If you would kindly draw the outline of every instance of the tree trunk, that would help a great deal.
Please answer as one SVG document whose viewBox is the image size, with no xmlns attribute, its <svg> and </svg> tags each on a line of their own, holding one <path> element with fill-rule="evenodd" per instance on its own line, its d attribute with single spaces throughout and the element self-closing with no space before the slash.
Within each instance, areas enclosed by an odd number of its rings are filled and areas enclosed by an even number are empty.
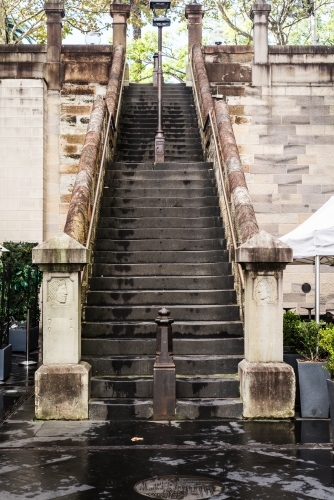
<svg viewBox="0 0 334 500">
<path fill-rule="evenodd" d="M 0 44 L 5 44 L 7 43 L 6 34 L 6 20 L 5 13 L 4 9 L 0 9 Z"/>
</svg>

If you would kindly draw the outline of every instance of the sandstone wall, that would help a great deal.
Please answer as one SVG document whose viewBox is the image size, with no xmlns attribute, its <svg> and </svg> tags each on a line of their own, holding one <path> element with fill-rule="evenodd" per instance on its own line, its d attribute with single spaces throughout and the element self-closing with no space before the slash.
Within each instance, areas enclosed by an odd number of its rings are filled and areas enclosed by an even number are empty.
<svg viewBox="0 0 334 500">
<path fill-rule="evenodd" d="M 227 56 L 218 52 L 216 56 L 211 53 L 229 49 L 224 47 L 217 48 L 205 48 L 206 59 L 211 75 L 221 75 L 220 80 L 211 81 L 212 94 L 216 98 L 224 98 L 228 103 L 234 130 L 247 182 L 260 228 L 276 236 L 284 235 L 302 223 L 334 194 L 334 169 L 332 164 L 334 155 L 334 83 L 294 84 L 290 82 L 267 86 L 252 86 L 252 71 L 244 78 L 246 71 L 237 73 L 239 67 L 249 67 L 249 56 L 246 47 L 244 51 L 245 57 L 241 57 L 241 48 L 235 60 L 233 53 L 229 54 L 229 71 L 224 73 L 212 70 L 214 60 L 226 60 Z M 285 272 L 284 289 L 284 307 L 295 307 L 302 314 L 306 313 L 302 306 L 314 306 L 314 266 L 289 265 Z M 269 61 L 281 64 L 281 74 L 288 73 L 291 66 L 295 63 L 300 66 L 305 63 L 304 80 L 313 75 L 307 75 L 308 63 L 325 64 L 325 74 L 330 74 L 333 53 L 322 54 L 312 48 L 306 48 L 306 54 L 301 50 L 294 51 L 290 48 L 270 50 Z M 321 265 L 321 313 L 334 304 L 334 268 Z M 312 292 L 305 294 L 301 289 L 302 283 L 310 283 Z M 237 68 L 233 72 L 233 64 Z"/>
</svg>

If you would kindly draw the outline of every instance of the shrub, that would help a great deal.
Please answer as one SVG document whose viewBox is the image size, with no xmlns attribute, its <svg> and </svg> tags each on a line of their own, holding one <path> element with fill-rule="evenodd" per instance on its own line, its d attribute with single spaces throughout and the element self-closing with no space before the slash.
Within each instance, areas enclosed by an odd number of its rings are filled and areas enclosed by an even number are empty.
<svg viewBox="0 0 334 500">
<path fill-rule="evenodd" d="M 32 265 L 32 250 L 36 245 L 35 243 L 19 242 L 20 243 L 8 242 L 4 242 L 4 245 L 10 252 L 3 258 L 10 263 L 11 271 L 9 299 L 9 308 L 10 316 L 12 316 L 18 321 L 25 321 L 27 308 L 31 309 L 31 325 L 36 324 L 39 319 L 40 313 L 38 306 L 38 296 L 42 278 L 42 274 L 37 267 Z"/>
<path fill-rule="evenodd" d="M 302 346 L 298 351 L 301 356 L 306 359 L 312 361 L 323 360 L 326 356 L 326 351 L 320 344 L 320 337 L 322 328 L 321 325 L 314 321 L 310 321 L 308 322 L 301 322 L 298 328 L 300 339 Z"/>
<path fill-rule="evenodd" d="M 296 352 L 303 347 L 299 331 L 299 327 L 301 323 L 300 316 L 291 311 L 287 311 L 283 316 L 283 342 L 284 346 L 289 346 L 293 348 Z"/>
<path fill-rule="evenodd" d="M 320 336 L 319 343 L 320 347 L 326 351 L 327 353 L 326 369 L 330 372 L 333 378 L 334 372 L 334 326 L 327 326 L 320 332 Z"/>
</svg>

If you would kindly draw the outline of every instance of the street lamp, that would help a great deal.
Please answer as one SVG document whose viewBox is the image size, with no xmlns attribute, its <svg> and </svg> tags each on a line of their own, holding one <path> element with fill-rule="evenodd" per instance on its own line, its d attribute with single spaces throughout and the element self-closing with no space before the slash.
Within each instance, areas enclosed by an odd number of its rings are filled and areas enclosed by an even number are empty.
<svg viewBox="0 0 334 500">
<path fill-rule="evenodd" d="M 158 1 L 150 0 L 150 9 L 153 10 L 153 26 L 158 28 L 158 62 L 157 75 L 158 97 L 158 123 L 157 132 L 155 138 L 155 162 L 157 163 L 164 162 L 165 144 L 165 139 L 162 127 L 162 28 L 170 26 L 171 22 L 169 18 L 166 17 L 167 11 L 170 7 L 171 3 L 170 1 Z M 156 10 L 165 10 L 164 15 L 157 16 Z"/>
</svg>

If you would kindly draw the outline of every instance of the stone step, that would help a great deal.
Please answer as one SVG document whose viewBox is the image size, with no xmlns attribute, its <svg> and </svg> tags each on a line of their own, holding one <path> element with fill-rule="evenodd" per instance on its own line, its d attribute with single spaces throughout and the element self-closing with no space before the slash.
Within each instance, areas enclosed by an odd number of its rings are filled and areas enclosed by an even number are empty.
<svg viewBox="0 0 334 500">
<path fill-rule="evenodd" d="M 139 277 L 92 277 L 90 281 L 90 290 L 116 290 L 120 291 L 133 289 L 138 290 L 142 289 L 143 290 L 153 289 L 160 290 L 174 290 L 178 288 L 187 290 L 218 289 L 233 289 L 234 279 L 233 281 L 233 276 L 191 276 L 183 277 L 177 276 L 173 277 L 157 276 L 149 277 L 145 276 Z"/>
<path fill-rule="evenodd" d="M 82 323 L 82 338 L 93 338 L 156 338 L 156 325 L 153 320 L 145 322 L 133 322 L 129 321 L 123 322 L 92 322 L 86 321 Z M 233 321 L 187 321 L 175 321 L 173 324 L 173 339 L 180 338 L 192 338 L 196 339 L 201 338 L 212 338 L 239 337 L 243 336 L 243 323 L 239 320 Z M 157 309 L 154 318 L 158 315 Z"/>
<path fill-rule="evenodd" d="M 112 306 L 117 305 L 121 306 L 144 305 L 157 305 L 158 307 L 162 304 L 177 305 L 212 305 L 219 304 L 230 305 L 235 303 L 236 299 L 236 295 L 234 290 L 172 290 L 168 291 L 140 290 L 134 290 L 130 291 L 89 291 L 87 294 L 87 306 Z"/>
<path fill-rule="evenodd" d="M 180 263 L 152 264 L 93 264 L 93 277 L 106 277 L 111 276 L 115 277 L 120 276 L 124 278 L 132 278 L 138 276 L 192 276 L 212 276 L 231 275 L 231 264 L 229 263 L 219 262 L 221 263 L 203 263 L 199 266 L 193 263 L 189 264 Z"/>
<path fill-rule="evenodd" d="M 161 251 L 159 250 L 168 251 L 189 251 L 212 250 L 220 250 L 226 248 L 226 240 L 222 238 L 218 239 L 194 240 L 179 240 L 169 239 L 147 240 L 125 240 L 127 241 L 103 239 L 96 242 L 95 249 L 97 251 L 119 251 L 117 252 L 127 251 L 131 252 L 136 251 Z"/>
<path fill-rule="evenodd" d="M 140 154 L 134 152 L 130 152 L 122 151 L 116 152 L 116 158 L 118 161 L 135 162 L 150 161 L 154 161 L 154 149 L 146 151 Z M 182 160 L 201 161 L 203 156 L 203 155 L 199 153 L 194 154 L 186 151 L 181 153 L 178 151 L 171 153 L 165 153 L 165 159 L 169 161 L 184 161 Z"/>
<path fill-rule="evenodd" d="M 189 208 L 183 207 L 152 207 L 126 208 L 106 207 L 102 207 L 100 211 L 100 216 L 102 217 L 131 218 L 145 218 L 152 217 L 161 218 L 159 217 L 168 218 L 192 218 L 194 220 L 198 218 L 215 217 L 220 217 L 220 211 L 218 206 L 209 206 L 207 207 L 193 207 Z"/>
<path fill-rule="evenodd" d="M 127 240 L 144 239 L 145 237 L 148 239 L 190 239 L 202 239 L 223 238 L 223 227 L 212 227 L 210 228 L 199 228 L 195 231 L 189 228 L 157 228 L 135 229 L 125 229 L 103 228 L 98 228 L 97 233 L 97 237 L 102 239 L 106 238 L 111 239 L 115 239 L 119 238 L 123 240 Z"/>
<path fill-rule="evenodd" d="M 88 362 L 92 367 L 92 376 L 108 376 L 112 375 L 121 376 L 136 375 L 141 376 L 152 375 L 155 358 L 155 356 L 108 356 L 84 355 L 81 360 Z M 190 355 L 188 356 L 174 356 L 175 369 L 177 374 L 184 376 L 188 375 L 193 376 L 203 375 L 230 374 L 235 374 L 238 370 L 238 364 L 243 358 L 243 356 L 231 355 Z"/>
<path fill-rule="evenodd" d="M 200 189 L 215 188 L 216 184 L 215 179 L 192 180 L 192 179 L 131 179 L 110 179 L 106 178 L 105 180 L 105 184 L 107 180 L 110 190 L 111 188 L 132 189 L 132 188 L 139 189 L 177 189 L 186 187 L 192 189 Z"/>
<path fill-rule="evenodd" d="M 184 251 L 180 252 L 174 251 L 147 251 L 125 252 L 95 251 L 94 256 L 94 261 L 97 265 L 99 263 L 114 264 L 148 264 L 155 263 L 159 264 L 168 263 L 194 263 L 194 259 L 199 264 L 203 263 L 228 262 L 229 260 L 229 252 L 226 250 L 209 250 L 205 251 Z"/>
<path fill-rule="evenodd" d="M 153 305 L 139 306 L 108 306 L 86 306 L 85 311 L 85 319 L 90 322 L 123 321 L 139 321 L 150 321 L 155 317 L 157 308 L 164 306 L 170 306 L 162 301 Z M 174 305 L 170 308 L 172 317 L 177 321 L 192 321 L 196 322 L 205 321 L 234 321 L 239 320 L 239 307 L 236 305 L 200 305 L 196 304 L 178 305 Z"/>
<path fill-rule="evenodd" d="M 196 229 L 222 227 L 222 221 L 220 217 L 201 217 L 197 218 L 173 217 L 159 217 L 155 216 L 151 217 L 120 218 L 112 217 L 105 217 L 101 216 L 99 220 L 98 226 L 101 230 L 103 228 L 126 229 L 145 229 L 166 228 L 170 229 L 175 228 L 189 228 Z"/>
<path fill-rule="evenodd" d="M 144 419 L 150 419 L 153 415 L 153 401 L 145 399 L 132 399 L 114 398 L 112 399 L 91 399 L 89 403 L 89 419 L 92 420 L 102 421 L 115 420 Z"/>
<path fill-rule="evenodd" d="M 218 206 L 218 196 L 204 196 L 189 198 L 166 197 L 168 198 L 159 197 L 149 198 L 150 197 L 140 198 L 133 198 L 129 197 L 119 198 L 116 199 L 109 195 L 109 188 L 104 190 L 104 195 L 101 202 L 102 207 L 106 207 L 135 208 L 139 207 L 178 208 L 189 208 L 198 207 L 202 208 L 210 206 Z"/>
<path fill-rule="evenodd" d="M 144 420 L 152 418 L 153 414 L 153 401 L 150 399 L 126 399 L 120 398 L 121 399 L 92 399 L 89 403 L 89 419 L 98 421 L 119 420 L 134 420 L 132 419 Z M 233 399 L 205 399 L 195 398 L 191 400 L 178 399 L 176 403 L 176 419 L 186 419 L 190 420 L 201 419 L 205 420 L 212 419 L 241 419 L 243 406 L 241 400 L 237 398 Z"/>
<path fill-rule="evenodd" d="M 162 181 L 171 180 L 191 181 L 200 180 L 214 180 L 214 173 L 213 169 L 204 169 L 196 171 L 189 171 L 185 169 L 173 170 L 126 170 L 122 169 L 118 170 L 114 169 L 112 170 L 107 170 L 105 174 L 105 180 L 114 182 L 119 179 L 124 180 L 132 180 L 138 182 L 140 179 L 145 181 L 152 180 Z"/>
<path fill-rule="evenodd" d="M 178 399 L 176 402 L 176 416 L 180 419 L 194 420 L 196 419 L 200 420 L 219 419 L 242 419 L 243 405 L 241 399 L 237 398 L 233 399 L 204 399 L 198 398 L 199 399 L 192 398 L 194 399 Z"/>
<path fill-rule="evenodd" d="M 97 399 L 114 398 L 153 398 L 153 376 L 141 377 L 134 376 L 130 377 L 105 376 L 103 377 L 93 377 L 91 380 L 91 398 Z M 176 398 L 238 398 L 239 384 L 237 377 L 221 376 L 214 376 L 210 377 L 176 377 Z"/>
<path fill-rule="evenodd" d="M 97 355 L 106 356 L 110 355 L 114 356 L 129 355 L 150 355 L 155 356 L 156 348 L 156 339 L 152 338 L 138 339 L 139 338 L 91 339 L 82 338 L 82 355 Z M 173 349 L 174 355 L 238 355 L 243 356 L 243 338 L 231 338 L 201 338 L 195 339 L 179 338 L 173 339 Z"/>
</svg>

